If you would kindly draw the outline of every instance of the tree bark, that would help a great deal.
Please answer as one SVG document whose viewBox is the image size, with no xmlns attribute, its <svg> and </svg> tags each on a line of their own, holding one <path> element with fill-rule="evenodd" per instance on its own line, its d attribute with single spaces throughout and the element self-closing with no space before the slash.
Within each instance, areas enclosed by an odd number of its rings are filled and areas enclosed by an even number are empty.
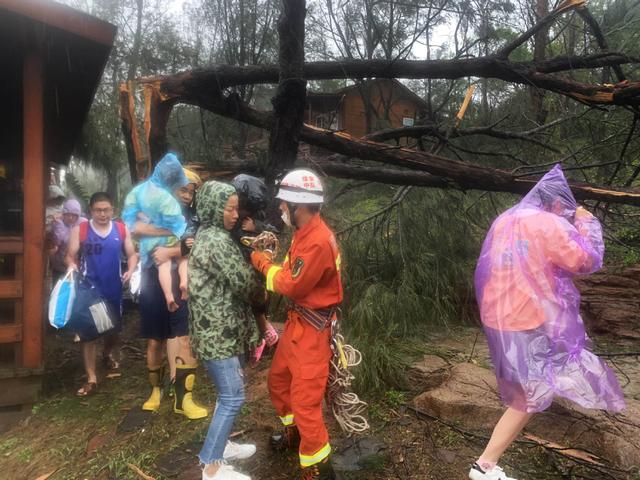
<svg viewBox="0 0 640 480">
<path fill-rule="evenodd" d="M 544 91 L 534 87 L 530 87 L 530 93 L 534 117 L 537 123 L 541 125 L 545 123 L 548 111 L 544 107 Z M 548 41 L 549 25 L 547 25 L 535 33 L 534 38 L 534 62 L 542 62 L 546 57 L 546 48 Z M 548 0 L 535 0 L 535 13 L 537 19 L 545 18 L 549 13 L 549 9 Z"/>
<path fill-rule="evenodd" d="M 138 161 L 134 144 L 134 140 L 137 136 L 135 118 L 130 107 L 130 92 L 126 84 L 120 86 L 119 95 L 119 99 L 120 121 L 122 133 L 124 137 L 131 183 L 133 185 L 138 182 L 139 178 L 137 165 Z"/>
<path fill-rule="evenodd" d="M 496 56 L 447 60 L 398 60 L 391 62 L 384 60 L 350 60 L 331 62 L 311 62 L 303 65 L 303 78 L 309 80 L 365 78 L 456 79 L 470 76 L 499 79 L 510 83 L 535 87 L 565 95 L 583 102 L 592 104 L 640 106 L 640 81 L 609 85 L 579 82 L 568 77 L 556 75 L 561 72 L 579 69 L 590 69 L 639 62 L 632 57 L 621 53 L 605 52 L 582 56 L 561 56 L 540 62 L 515 62 Z M 174 75 L 141 79 L 142 82 L 160 82 L 163 93 L 181 97 L 194 97 L 207 90 L 221 91 L 226 88 L 242 84 L 254 84 L 277 83 L 279 78 L 278 67 L 271 65 L 264 65 L 240 67 L 225 65 L 217 65 L 209 68 L 184 72 Z"/>
<path fill-rule="evenodd" d="M 274 108 L 274 119 L 269 142 L 269 148 L 265 181 L 270 188 L 274 187 L 276 178 L 285 170 L 291 168 L 296 160 L 306 98 L 306 82 L 303 69 L 304 63 L 304 24 L 306 13 L 305 0 L 283 0 L 282 5 L 283 9 L 278 23 L 279 41 L 279 80 L 277 92 L 272 101 Z"/>
</svg>

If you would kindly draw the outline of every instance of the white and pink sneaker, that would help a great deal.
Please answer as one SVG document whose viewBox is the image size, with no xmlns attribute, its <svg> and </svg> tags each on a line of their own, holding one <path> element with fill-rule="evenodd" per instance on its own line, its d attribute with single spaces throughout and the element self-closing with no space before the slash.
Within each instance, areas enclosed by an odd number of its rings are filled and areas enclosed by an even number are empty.
<svg viewBox="0 0 640 480">
<path fill-rule="evenodd" d="M 225 464 L 221 464 L 221 465 L 217 472 L 213 475 L 208 475 L 203 468 L 202 475 L 202 480 L 252 480 L 249 476 L 243 474 L 235 471 L 232 466 Z"/>
<path fill-rule="evenodd" d="M 474 463 L 469 473 L 469 480 L 517 480 L 507 476 L 504 471 L 500 467 L 496 465 L 491 469 L 486 471 L 481 468 L 477 463 Z"/>
</svg>

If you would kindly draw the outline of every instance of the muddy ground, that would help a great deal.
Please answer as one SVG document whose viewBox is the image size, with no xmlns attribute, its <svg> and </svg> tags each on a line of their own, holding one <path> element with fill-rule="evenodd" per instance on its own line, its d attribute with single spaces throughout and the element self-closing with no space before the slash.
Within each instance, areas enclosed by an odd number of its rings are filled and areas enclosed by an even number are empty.
<svg viewBox="0 0 640 480">
<path fill-rule="evenodd" d="M 166 399 L 159 413 L 147 416 L 140 413 L 139 408 L 148 393 L 145 375 L 144 343 L 134 338 L 138 320 L 135 313 L 129 313 L 124 336 L 122 377 L 102 380 L 96 395 L 84 400 L 73 395 L 84 379 L 78 346 L 66 338 L 49 333 L 46 338 L 46 371 L 41 402 L 34 406 L 29 417 L 0 436 L 0 478 L 13 480 L 138 479 L 142 478 L 192 480 L 201 478 L 196 456 L 210 420 L 190 421 L 172 413 L 170 399 Z M 412 398 L 428 387 L 429 376 L 412 370 L 410 388 L 404 391 L 390 390 L 367 400 L 372 428 L 369 438 L 362 445 L 367 452 L 355 458 L 359 471 L 341 471 L 339 479 L 414 479 L 427 480 L 464 479 L 472 462 L 482 449 L 487 432 L 479 432 L 459 424 L 423 416 L 407 407 Z M 298 479 L 297 463 L 294 457 L 273 454 L 266 445 L 267 438 L 277 423 L 266 390 L 267 360 L 248 372 L 248 400 L 235 426 L 236 441 L 250 441 L 258 444 L 258 454 L 239 464 L 238 469 L 259 480 Z M 530 442 L 521 442 L 511 448 L 501 464 L 515 478 L 531 480 L 581 478 L 588 479 L 625 478 L 640 479 L 636 472 L 609 475 Z M 487 346 L 475 328 L 460 328 L 434 335 L 424 346 L 425 353 L 434 354 L 450 363 L 469 362 L 489 367 Z M 640 367 L 637 355 L 612 356 L 628 397 L 640 398 Z M 331 423 L 333 445 L 342 466 L 354 460 L 352 440 L 337 432 L 335 423 Z M 201 373 L 195 395 L 200 402 L 212 408 L 216 393 Z M 609 352 L 630 351 L 634 345 L 599 339 L 598 349 Z"/>
</svg>

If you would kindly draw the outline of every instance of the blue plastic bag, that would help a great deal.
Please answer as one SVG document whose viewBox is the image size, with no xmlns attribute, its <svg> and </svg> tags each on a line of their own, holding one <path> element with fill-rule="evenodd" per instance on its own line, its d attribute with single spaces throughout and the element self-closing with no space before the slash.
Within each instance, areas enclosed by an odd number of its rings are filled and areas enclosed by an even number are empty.
<svg viewBox="0 0 640 480">
<path fill-rule="evenodd" d="M 54 327 L 58 329 L 65 327 L 70 319 L 75 301 L 76 295 L 76 285 L 75 272 L 70 269 L 56 284 L 50 295 L 48 316 L 50 324 Z"/>
<path fill-rule="evenodd" d="M 103 299 L 98 291 L 88 281 L 83 278 L 78 278 L 76 285 L 76 297 L 69 322 L 68 321 L 67 328 L 75 333 L 79 336 L 81 341 L 89 341 L 94 340 L 114 329 L 118 326 L 118 317 L 112 309 L 108 302 Z"/>
</svg>

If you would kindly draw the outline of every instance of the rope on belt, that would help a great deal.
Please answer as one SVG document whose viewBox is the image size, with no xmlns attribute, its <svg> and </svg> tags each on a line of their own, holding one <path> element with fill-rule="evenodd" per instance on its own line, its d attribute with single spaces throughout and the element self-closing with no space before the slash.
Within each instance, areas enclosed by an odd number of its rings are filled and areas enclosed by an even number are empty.
<svg viewBox="0 0 640 480">
<path fill-rule="evenodd" d="M 368 405 L 357 396 L 352 390 L 352 382 L 356 377 L 348 370 L 362 363 L 362 353 L 349 344 L 345 344 L 343 336 L 337 332 L 338 324 L 337 320 L 332 323 L 332 349 L 334 354 L 331 360 L 326 396 L 327 403 L 341 428 L 346 434 L 360 434 L 371 428 L 364 414 Z"/>
</svg>

